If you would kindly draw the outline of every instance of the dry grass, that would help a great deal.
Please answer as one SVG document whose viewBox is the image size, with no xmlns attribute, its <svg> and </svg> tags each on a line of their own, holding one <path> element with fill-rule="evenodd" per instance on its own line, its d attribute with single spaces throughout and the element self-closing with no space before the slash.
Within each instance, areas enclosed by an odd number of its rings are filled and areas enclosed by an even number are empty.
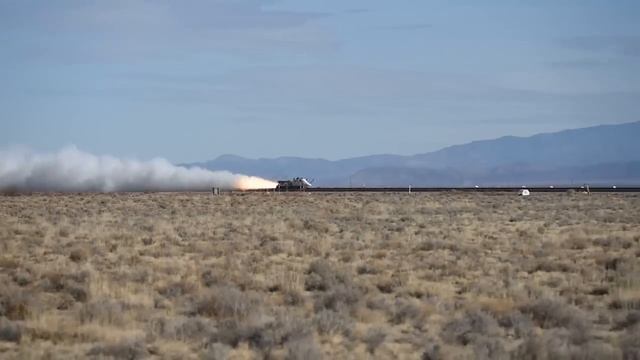
<svg viewBox="0 0 640 360">
<path fill-rule="evenodd" d="M 216 197 L 206 194 L 117 194 L 0 196 L 0 358 L 103 358 L 318 359 L 322 358 L 505 359 L 640 358 L 640 196 L 635 194 L 537 194 L 525 199 L 514 195 L 445 193 L 437 194 L 230 194 Z"/>
</svg>

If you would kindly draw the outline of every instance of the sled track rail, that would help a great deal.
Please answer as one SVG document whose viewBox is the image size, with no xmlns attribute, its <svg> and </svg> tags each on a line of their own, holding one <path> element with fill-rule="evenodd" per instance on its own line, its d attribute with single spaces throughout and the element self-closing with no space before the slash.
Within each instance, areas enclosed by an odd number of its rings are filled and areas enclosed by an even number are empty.
<svg viewBox="0 0 640 360">
<path fill-rule="evenodd" d="M 277 192 L 281 193 L 294 192 L 323 193 L 358 192 L 381 193 L 403 193 L 442 192 L 476 192 L 480 193 L 497 192 L 517 192 L 523 189 L 527 189 L 532 193 L 543 193 L 583 192 L 602 193 L 640 193 L 640 186 L 603 187 L 594 187 L 584 188 L 579 186 L 575 187 L 537 187 L 532 187 L 318 187 L 303 189 L 276 190 L 270 189 L 265 189 L 249 190 L 252 192 Z"/>
</svg>

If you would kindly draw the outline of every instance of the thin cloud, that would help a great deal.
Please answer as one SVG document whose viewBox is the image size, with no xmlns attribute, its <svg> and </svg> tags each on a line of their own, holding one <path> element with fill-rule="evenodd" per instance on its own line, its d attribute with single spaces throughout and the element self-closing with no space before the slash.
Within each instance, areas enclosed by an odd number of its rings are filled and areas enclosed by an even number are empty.
<svg viewBox="0 0 640 360">
<path fill-rule="evenodd" d="M 551 68 L 566 69 L 594 69 L 603 68 L 614 64 L 610 61 L 591 59 L 577 59 L 579 60 L 563 61 L 559 61 L 549 62 L 548 64 Z"/>
<path fill-rule="evenodd" d="M 263 53 L 271 50 L 300 52 L 331 51 L 336 47 L 331 38 L 309 23 L 332 14 L 319 12 L 278 10 L 264 5 L 263 1 L 251 0 L 225 1 L 156 2 L 113 1 L 105 2 L 77 2 L 64 0 L 54 3 L 36 4 L 28 1 L 12 2 L 0 2 L 0 32 L 13 34 L 6 47 L 13 50 L 6 55 L 16 62 L 33 61 L 52 63 L 99 63 L 124 62 L 149 58 L 179 59 L 192 52 L 200 54 L 210 51 L 233 53 Z M 28 35 L 29 42 L 17 40 Z"/>
<path fill-rule="evenodd" d="M 357 14 L 366 13 L 370 11 L 369 9 L 361 8 L 355 8 L 353 9 L 348 9 L 343 12 L 346 14 Z"/>
<path fill-rule="evenodd" d="M 581 37 L 576 37 L 561 39 L 560 44 L 568 48 L 576 50 L 600 53 L 609 53 L 624 56 L 640 56 L 640 36 L 579 36 Z"/>
<path fill-rule="evenodd" d="M 265 7 L 262 2 L 250 0 L 240 0 L 238 1 L 192 1 L 184 3 L 162 2 L 134 2 L 130 1 L 86 2 L 62 1 L 35 5 L 27 1 L 19 2 L 0 3 L 0 28 L 27 29 L 33 30 L 54 29 L 60 31 L 69 31 L 82 30 L 91 32 L 96 31 L 158 31 L 164 28 L 243 30 L 244 29 L 279 29 L 301 26 L 310 21 L 331 15 L 327 13 L 313 12 L 274 10 Z"/>
<path fill-rule="evenodd" d="M 403 24 L 384 26 L 379 27 L 377 28 L 381 30 L 404 31 L 409 31 L 422 30 L 429 29 L 433 27 L 433 25 L 428 23 L 415 23 L 413 24 Z"/>
</svg>

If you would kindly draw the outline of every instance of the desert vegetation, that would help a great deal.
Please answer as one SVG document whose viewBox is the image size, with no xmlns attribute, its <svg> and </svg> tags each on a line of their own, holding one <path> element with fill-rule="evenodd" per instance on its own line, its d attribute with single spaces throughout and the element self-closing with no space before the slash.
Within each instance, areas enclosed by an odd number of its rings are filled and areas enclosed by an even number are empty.
<svg viewBox="0 0 640 360">
<path fill-rule="evenodd" d="M 453 193 L 427 194 L 284 194 L 238 193 L 216 196 L 200 193 L 22 195 L 0 196 L 0 358 L 72 358 L 279 359 L 640 359 L 640 194 L 536 194 L 524 199 L 511 194 Z"/>
</svg>

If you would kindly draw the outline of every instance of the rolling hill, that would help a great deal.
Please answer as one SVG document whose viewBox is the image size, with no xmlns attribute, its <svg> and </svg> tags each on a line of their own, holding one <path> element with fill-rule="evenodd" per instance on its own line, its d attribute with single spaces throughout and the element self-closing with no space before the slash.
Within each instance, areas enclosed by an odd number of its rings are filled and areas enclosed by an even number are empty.
<svg viewBox="0 0 640 360">
<path fill-rule="evenodd" d="M 603 125 L 524 137 L 509 136 L 447 147 L 437 151 L 409 156 L 391 155 L 375 155 L 338 160 L 312 159 L 296 157 L 249 159 L 233 155 L 223 155 L 213 160 L 187 165 L 254 175 L 274 179 L 283 179 L 300 176 L 316 180 L 315 184 L 322 186 L 401 186 L 411 184 L 415 186 L 449 186 L 479 184 L 488 185 L 543 184 L 600 183 L 640 184 L 640 122 L 611 125 Z"/>
</svg>

